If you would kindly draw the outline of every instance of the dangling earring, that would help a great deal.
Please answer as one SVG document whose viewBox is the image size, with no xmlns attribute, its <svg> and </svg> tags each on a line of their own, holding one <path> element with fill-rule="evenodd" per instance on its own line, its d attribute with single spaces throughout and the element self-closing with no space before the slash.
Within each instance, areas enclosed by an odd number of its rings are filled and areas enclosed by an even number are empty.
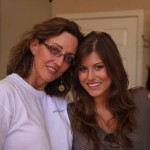
<svg viewBox="0 0 150 150">
<path fill-rule="evenodd" d="M 65 90 L 65 86 L 63 85 L 62 76 L 61 79 L 61 83 L 58 88 L 59 91 L 62 92 Z"/>
</svg>

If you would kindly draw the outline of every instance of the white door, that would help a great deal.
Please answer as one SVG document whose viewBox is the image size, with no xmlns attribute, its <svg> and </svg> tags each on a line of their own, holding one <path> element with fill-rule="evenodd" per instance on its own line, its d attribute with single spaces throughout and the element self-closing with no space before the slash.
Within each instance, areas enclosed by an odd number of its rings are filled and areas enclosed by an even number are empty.
<svg viewBox="0 0 150 150">
<path fill-rule="evenodd" d="M 141 36 L 142 38 L 143 30 L 143 22 L 144 14 L 143 10 L 133 10 L 131 11 L 125 11 L 107 12 L 87 13 L 67 14 L 60 14 L 56 16 L 58 16 L 67 18 L 76 22 L 80 25 L 82 30 L 85 34 L 93 30 L 102 31 L 104 31 L 110 34 L 116 43 L 121 55 L 123 62 L 125 68 L 128 75 L 129 81 L 129 88 L 136 86 L 146 85 L 143 79 L 143 69 L 141 68 L 145 67 L 143 61 L 143 42 Z"/>
<path fill-rule="evenodd" d="M 137 42 L 137 18 L 135 17 L 129 18 L 131 17 L 126 17 L 128 18 L 115 18 L 89 19 L 85 19 L 81 20 L 75 19 L 74 21 L 78 23 L 81 27 L 82 30 L 85 34 L 93 30 L 100 31 L 104 31 L 110 34 L 116 43 L 121 54 L 123 61 L 124 66 L 127 72 L 129 80 L 129 87 L 133 87 L 136 86 L 136 79 L 137 71 L 136 67 L 137 63 Z"/>
</svg>

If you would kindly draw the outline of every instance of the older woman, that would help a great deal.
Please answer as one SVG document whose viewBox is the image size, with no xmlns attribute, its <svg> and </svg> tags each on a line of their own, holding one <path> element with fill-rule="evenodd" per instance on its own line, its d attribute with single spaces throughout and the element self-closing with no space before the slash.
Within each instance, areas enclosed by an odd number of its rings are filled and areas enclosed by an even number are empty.
<svg viewBox="0 0 150 150">
<path fill-rule="evenodd" d="M 66 112 L 67 102 L 63 98 L 71 88 L 71 68 L 77 48 L 83 37 L 77 24 L 64 18 L 54 18 L 33 26 L 31 30 L 26 32 L 17 44 L 17 45 L 12 48 L 10 59 L 8 63 L 7 72 L 8 76 L 4 79 L 0 81 L 0 90 L 1 94 L 0 99 L 0 150 L 5 150 L 70 150 L 72 143 L 72 135 L 70 130 L 68 117 Z"/>
</svg>

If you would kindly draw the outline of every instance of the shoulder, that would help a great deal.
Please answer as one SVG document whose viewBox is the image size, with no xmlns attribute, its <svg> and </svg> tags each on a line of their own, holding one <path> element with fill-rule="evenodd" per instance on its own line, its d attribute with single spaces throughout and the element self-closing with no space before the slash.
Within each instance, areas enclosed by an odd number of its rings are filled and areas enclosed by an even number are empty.
<svg viewBox="0 0 150 150">
<path fill-rule="evenodd" d="M 134 102 L 138 109 L 142 111 L 143 112 L 150 112 L 150 98 L 148 98 L 148 94 L 149 92 L 146 88 L 142 87 L 135 87 L 137 88 L 133 88 L 128 91 L 131 93 L 131 98 Z"/>
<path fill-rule="evenodd" d="M 15 94 L 15 89 L 12 83 L 9 79 L 9 77 L 7 77 L 1 80 L 0 81 L 0 86 L 1 98 L 4 96 L 10 96 L 14 94 Z"/>
<path fill-rule="evenodd" d="M 137 87 L 129 89 L 129 91 L 131 94 L 131 98 L 134 99 L 139 100 L 143 100 L 150 101 L 148 97 L 148 94 L 149 92 L 146 88 L 142 87 Z"/>
<path fill-rule="evenodd" d="M 20 77 L 16 74 L 13 74 L 9 75 L 3 79 L 1 80 L 0 81 L 0 90 L 5 91 L 7 88 L 7 90 L 11 90 L 15 89 L 16 83 L 18 83 L 17 78 Z"/>
<path fill-rule="evenodd" d="M 1 80 L 0 81 L 0 111 L 2 115 L 3 113 L 3 115 L 7 113 L 8 114 L 12 115 L 13 109 L 14 111 L 16 98 L 15 96 L 17 92 L 16 91 L 13 85 L 9 80 L 7 76 L 6 78 L 5 78 Z"/>
</svg>

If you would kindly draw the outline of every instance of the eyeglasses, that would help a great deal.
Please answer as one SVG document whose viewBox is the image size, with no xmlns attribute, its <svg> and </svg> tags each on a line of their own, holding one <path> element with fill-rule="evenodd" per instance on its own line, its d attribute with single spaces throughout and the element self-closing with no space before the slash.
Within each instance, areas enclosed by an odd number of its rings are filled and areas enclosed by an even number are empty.
<svg viewBox="0 0 150 150">
<path fill-rule="evenodd" d="M 123 146 L 122 146 L 118 136 L 114 134 L 110 133 L 111 134 L 107 134 L 104 138 L 102 142 L 103 144 L 114 148 L 118 150 L 123 150 L 124 149 Z"/>
<path fill-rule="evenodd" d="M 73 64 L 74 60 L 74 55 L 71 53 L 69 53 L 63 54 L 61 50 L 54 46 L 48 45 L 47 44 L 43 42 L 42 44 L 44 44 L 47 48 L 51 54 L 57 57 L 65 56 L 64 57 L 64 61 L 70 65 L 71 64 Z"/>
</svg>

